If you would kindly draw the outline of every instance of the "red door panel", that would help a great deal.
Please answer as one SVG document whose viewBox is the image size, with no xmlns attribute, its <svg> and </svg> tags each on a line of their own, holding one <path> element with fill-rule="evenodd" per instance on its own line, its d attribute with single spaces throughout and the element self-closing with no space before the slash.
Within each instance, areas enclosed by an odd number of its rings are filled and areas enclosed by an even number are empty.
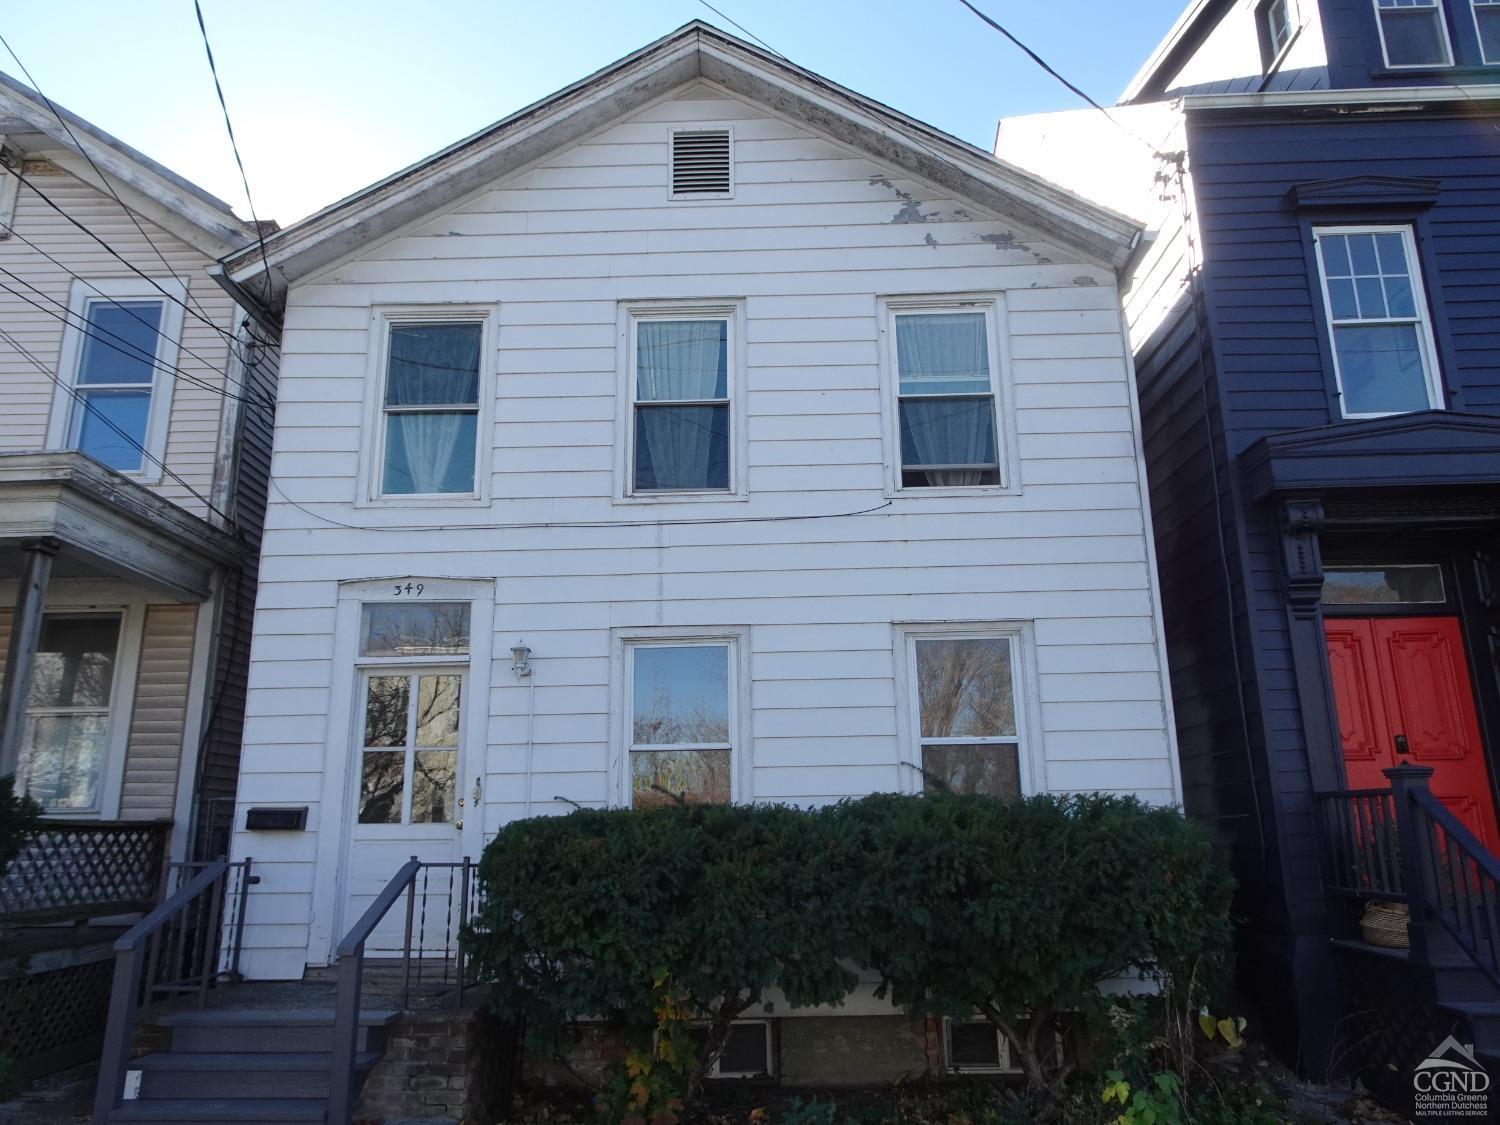
<svg viewBox="0 0 1500 1125">
<path fill-rule="evenodd" d="M 1324 623 L 1348 783 L 1353 788 L 1385 787 L 1382 769 L 1397 763 L 1395 737 L 1406 736 L 1409 762 L 1433 767 L 1432 792 L 1494 852 L 1500 843 L 1500 835 L 1458 620 L 1453 617 L 1405 617 L 1397 618 L 1330 618 Z"/>
</svg>

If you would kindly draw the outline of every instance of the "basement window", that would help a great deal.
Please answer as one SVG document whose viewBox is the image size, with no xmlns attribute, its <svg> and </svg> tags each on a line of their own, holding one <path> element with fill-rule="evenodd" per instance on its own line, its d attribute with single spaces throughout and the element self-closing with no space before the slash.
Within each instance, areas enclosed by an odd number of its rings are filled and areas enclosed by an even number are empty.
<svg viewBox="0 0 1500 1125">
<path fill-rule="evenodd" d="M 949 1070 L 956 1073 L 993 1074 L 1019 1074 L 1019 1068 L 1011 1061 L 1009 1043 L 1001 1032 L 985 1018 L 972 1018 L 965 1020 L 945 1019 L 944 1032 L 945 1059 Z"/>
<path fill-rule="evenodd" d="M 719 199 L 733 197 L 732 137 L 729 128 L 699 129 L 674 129 L 671 135 L 670 194 L 672 199 Z"/>
<path fill-rule="evenodd" d="M 726 1079 L 753 1079 L 770 1077 L 774 1074 L 771 1023 L 764 1020 L 737 1021 L 732 1024 L 723 1048 L 708 1072 L 708 1077 Z M 708 1035 L 708 1027 L 693 1028 L 694 1039 L 700 1041 Z"/>
</svg>

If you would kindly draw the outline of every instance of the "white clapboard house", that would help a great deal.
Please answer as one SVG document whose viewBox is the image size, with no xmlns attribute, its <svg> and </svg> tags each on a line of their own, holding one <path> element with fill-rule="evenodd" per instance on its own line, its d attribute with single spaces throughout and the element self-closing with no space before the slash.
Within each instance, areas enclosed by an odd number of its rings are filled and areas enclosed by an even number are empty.
<svg viewBox="0 0 1500 1125">
<path fill-rule="evenodd" d="M 921 791 L 925 774 L 998 793 L 1103 790 L 1176 803 L 1179 791 L 1136 408 L 1115 280 L 1139 236 L 1135 224 L 945 134 L 699 22 L 689 26 L 224 261 L 221 281 L 246 304 L 284 318 L 283 359 L 234 845 L 262 877 L 249 903 L 241 966 L 250 978 L 294 979 L 333 960 L 338 944 L 406 860 L 457 863 L 518 817 L 666 799 L 816 803 L 878 791 Z"/>
</svg>

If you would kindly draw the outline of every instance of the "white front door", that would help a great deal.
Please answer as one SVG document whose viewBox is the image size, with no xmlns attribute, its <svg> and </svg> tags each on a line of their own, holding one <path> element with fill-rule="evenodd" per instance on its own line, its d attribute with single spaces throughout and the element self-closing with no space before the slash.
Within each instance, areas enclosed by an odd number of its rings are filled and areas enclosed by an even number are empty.
<svg viewBox="0 0 1500 1125">
<path fill-rule="evenodd" d="M 465 775 L 471 768 L 465 734 L 471 706 L 467 604 L 430 604 L 417 606 L 365 606 L 350 789 L 352 802 L 339 933 L 347 933 L 410 858 L 437 865 L 460 864 L 465 855 Z M 433 953 L 455 948 L 457 917 L 462 889 L 462 870 L 439 866 L 421 871 L 409 909 L 406 895 L 389 910 L 365 946 L 368 957 L 397 956 L 405 946 L 409 915 L 412 950 Z"/>
</svg>

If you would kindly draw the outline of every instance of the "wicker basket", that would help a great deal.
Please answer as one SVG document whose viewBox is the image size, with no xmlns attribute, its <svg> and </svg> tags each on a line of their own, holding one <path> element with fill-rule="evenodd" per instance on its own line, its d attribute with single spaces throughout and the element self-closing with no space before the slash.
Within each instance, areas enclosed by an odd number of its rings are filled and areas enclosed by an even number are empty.
<svg viewBox="0 0 1500 1125">
<path fill-rule="evenodd" d="M 1407 903 L 1371 902 L 1366 906 L 1359 923 L 1365 940 L 1370 944 L 1388 948 L 1403 949 L 1408 948 L 1409 940 L 1408 931 L 1409 915 Z"/>
</svg>

